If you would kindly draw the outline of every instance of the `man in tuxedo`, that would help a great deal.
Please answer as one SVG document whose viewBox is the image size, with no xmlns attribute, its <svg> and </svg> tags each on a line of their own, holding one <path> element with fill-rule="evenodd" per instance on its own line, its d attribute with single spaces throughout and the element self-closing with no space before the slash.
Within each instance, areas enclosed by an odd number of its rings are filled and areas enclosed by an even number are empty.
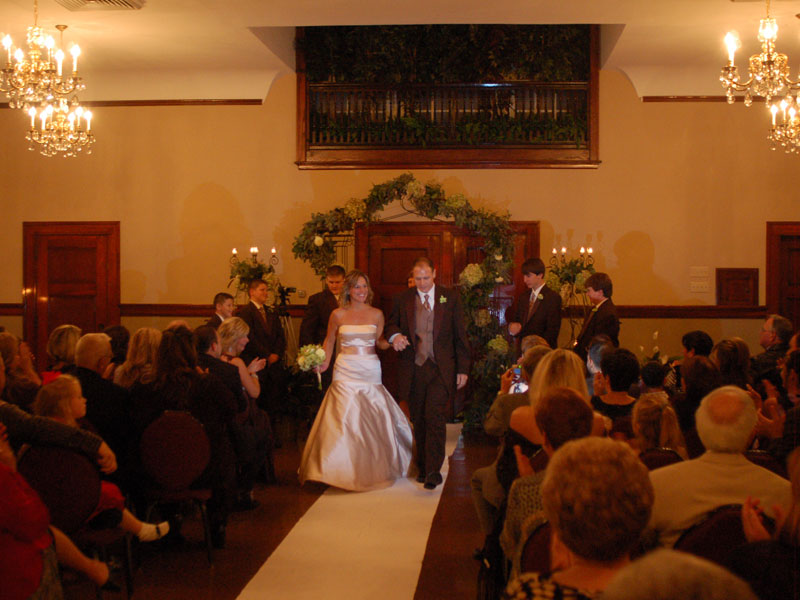
<svg viewBox="0 0 800 600">
<path fill-rule="evenodd" d="M 217 329 L 221 323 L 232 316 L 234 311 L 234 299 L 232 295 L 224 292 L 222 292 L 215 295 L 213 302 L 215 309 L 215 314 L 204 324 Z"/>
<path fill-rule="evenodd" d="M 280 360 L 286 349 L 285 335 L 279 317 L 274 311 L 268 310 L 265 305 L 268 293 L 267 286 L 263 280 L 254 280 L 249 283 L 248 292 L 250 301 L 247 305 L 240 307 L 236 315 L 245 321 L 250 328 L 249 340 L 240 357 L 247 365 L 255 358 L 266 358 L 267 366 L 259 372 L 261 391 L 258 404 L 266 410 L 272 420 L 278 411 L 280 401 L 285 395 L 286 377 Z"/>
<path fill-rule="evenodd" d="M 332 265 L 327 269 L 324 290 L 309 297 L 307 308 L 300 326 L 299 339 L 299 345 L 318 344 L 322 345 L 327 333 L 328 322 L 331 314 L 338 307 L 344 281 L 345 271 L 341 265 Z M 322 375 L 323 390 L 327 389 L 331 382 L 333 369 L 329 368 Z M 331 357 L 332 365 L 335 357 Z"/>
<path fill-rule="evenodd" d="M 544 284 L 545 266 L 541 258 L 529 258 L 523 262 L 521 269 L 523 274 L 523 281 L 529 291 L 520 294 L 515 303 L 509 309 L 507 314 L 508 332 L 518 340 L 530 335 L 538 335 L 545 339 L 551 348 L 556 348 L 561 324 L 561 311 L 562 301 L 560 295 Z"/>
<path fill-rule="evenodd" d="M 463 312 L 458 292 L 434 284 L 436 272 L 431 261 L 426 256 L 415 260 L 413 271 L 415 286 L 395 296 L 391 313 L 384 333 L 394 349 L 400 353 L 398 384 L 398 401 L 406 401 L 409 405 L 417 448 L 418 482 L 424 483 L 425 489 L 433 489 L 443 481 L 440 470 L 444 460 L 446 433 L 446 410 L 449 399 L 454 397 L 456 391 L 466 385 L 470 360 L 470 354 Z"/>
<path fill-rule="evenodd" d="M 589 344 L 595 336 L 602 334 L 607 335 L 615 347 L 619 346 L 618 336 L 620 323 L 616 313 L 616 309 L 611 299 L 613 287 L 610 277 L 605 273 L 598 272 L 592 274 L 586 281 L 585 285 L 588 297 L 593 306 L 592 311 L 585 319 L 580 332 L 573 347 L 585 363 Z"/>
</svg>

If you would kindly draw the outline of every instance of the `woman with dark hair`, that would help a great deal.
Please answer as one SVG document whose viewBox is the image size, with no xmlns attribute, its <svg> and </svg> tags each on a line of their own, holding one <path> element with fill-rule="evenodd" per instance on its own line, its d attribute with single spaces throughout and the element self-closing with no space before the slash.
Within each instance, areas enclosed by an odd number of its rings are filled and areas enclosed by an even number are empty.
<svg viewBox="0 0 800 600">
<path fill-rule="evenodd" d="M 705 450 L 697 434 L 694 418 L 695 412 L 699 406 L 702 399 L 709 393 L 722 385 L 719 369 L 709 358 L 702 356 L 694 356 L 684 360 L 681 369 L 682 379 L 681 383 L 682 391 L 672 397 L 672 402 L 684 437 L 689 458 L 695 458 L 701 455 Z"/>
<path fill-rule="evenodd" d="M 384 320 L 383 313 L 370 305 L 373 295 L 367 275 L 355 269 L 346 275 L 340 307 L 332 312 L 324 345 L 326 359 L 319 369 L 322 373 L 329 367 L 334 345 L 338 347 L 332 382 L 325 396 L 309 435 L 302 457 L 299 473 L 301 483 L 307 480 L 319 481 L 350 491 L 365 491 L 390 485 L 397 479 L 406 475 L 411 459 L 412 431 L 405 414 L 381 383 L 381 367 L 375 348 L 387 349 L 390 345 L 383 337 Z"/>
<path fill-rule="evenodd" d="M 722 385 L 734 385 L 743 389 L 747 390 L 747 386 L 753 384 L 749 373 L 750 361 L 750 355 L 748 345 L 740 338 L 723 339 L 715 345 L 710 354 L 709 359 L 719 368 Z"/>
<path fill-rule="evenodd" d="M 208 376 L 199 369 L 196 352 L 191 331 L 184 327 L 163 331 L 158 351 L 155 379 L 151 384 L 134 386 L 132 393 L 134 408 L 134 418 L 141 432 L 165 410 L 188 411 L 203 424 L 211 446 L 211 459 L 205 471 L 198 480 L 197 485 L 212 488 L 212 497 L 208 504 L 209 519 L 212 526 L 212 541 L 216 547 L 224 547 L 227 518 L 235 496 L 235 459 L 229 436 L 229 427 L 235 416 L 237 407 L 234 399 L 225 386 L 218 379 Z"/>
</svg>

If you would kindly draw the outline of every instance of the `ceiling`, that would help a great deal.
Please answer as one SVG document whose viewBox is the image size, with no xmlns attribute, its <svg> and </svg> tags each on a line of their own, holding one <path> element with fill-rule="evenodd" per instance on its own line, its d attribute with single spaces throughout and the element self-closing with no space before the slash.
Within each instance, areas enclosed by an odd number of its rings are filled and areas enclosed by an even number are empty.
<svg viewBox="0 0 800 600">
<path fill-rule="evenodd" d="M 601 25 L 601 68 L 620 70 L 631 80 L 639 96 L 723 95 L 718 77 L 727 55 L 721 38 L 730 29 L 739 30 L 743 46 L 736 59 L 743 76 L 746 57 L 758 50 L 757 23 L 766 13 L 762 0 L 446 0 L 192 0 L 147 0 L 142 10 L 68 10 L 54 0 L 39 0 L 39 24 L 55 33 L 55 24 L 66 24 L 65 46 L 75 42 L 81 46 L 80 70 L 88 87 L 80 99 L 102 101 L 230 99 L 264 100 L 274 79 L 294 69 L 293 35 L 295 26 L 445 23 L 595 23 Z M 800 0 L 772 0 L 770 11 L 779 24 L 778 50 L 787 54 L 794 71 L 800 64 Z M 0 0 L 0 31 L 11 34 L 16 44 L 23 42 L 26 28 L 33 23 L 33 0 Z"/>
</svg>

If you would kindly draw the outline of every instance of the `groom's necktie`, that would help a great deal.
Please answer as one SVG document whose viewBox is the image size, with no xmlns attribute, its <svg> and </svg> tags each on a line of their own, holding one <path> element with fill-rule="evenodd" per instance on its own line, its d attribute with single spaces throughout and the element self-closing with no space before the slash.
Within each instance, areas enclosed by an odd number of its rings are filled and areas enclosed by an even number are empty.
<svg viewBox="0 0 800 600">
<path fill-rule="evenodd" d="M 429 312 L 431 310 L 431 306 L 429 300 L 429 296 L 428 294 L 424 294 L 424 300 L 423 304 L 425 309 Z"/>
<path fill-rule="evenodd" d="M 535 296 L 533 291 L 532 291 L 530 300 L 528 313 L 526 317 L 526 323 L 531 318 L 535 311 L 537 300 L 537 296 Z"/>
</svg>

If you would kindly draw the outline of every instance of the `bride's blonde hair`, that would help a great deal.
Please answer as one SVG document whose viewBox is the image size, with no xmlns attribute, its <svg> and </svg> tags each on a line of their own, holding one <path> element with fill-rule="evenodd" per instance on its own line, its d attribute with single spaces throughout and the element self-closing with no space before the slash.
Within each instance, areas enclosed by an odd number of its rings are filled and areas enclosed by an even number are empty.
<svg viewBox="0 0 800 600">
<path fill-rule="evenodd" d="M 351 289 L 357 285 L 359 279 L 363 278 L 365 281 L 368 289 L 368 293 L 366 301 L 367 304 L 371 304 L 374 294 L 368 277 L 363 271 L 353 269 L 345 277 L 341 302 L 341 306 L 344 307 L 348 306 L 351 302 L 350 293 Z"/>
</svg>

